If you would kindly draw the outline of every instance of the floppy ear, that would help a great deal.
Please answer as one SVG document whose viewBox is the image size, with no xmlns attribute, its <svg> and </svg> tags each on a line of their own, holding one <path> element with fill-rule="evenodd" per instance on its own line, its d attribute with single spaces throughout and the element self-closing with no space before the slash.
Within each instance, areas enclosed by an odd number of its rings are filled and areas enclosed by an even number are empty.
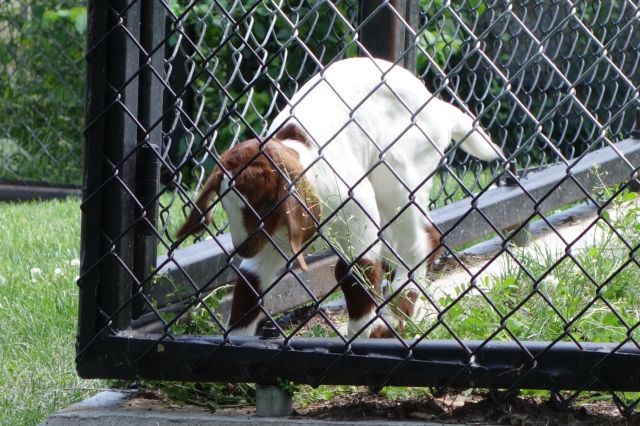
<svg viewBox="0 0 640 426">
<path fill-rule="evenodd" d="M 321 208 L 318 196 L 315 191 L 304 176 L 300 177 L 303 169 L 294 151 L 290 152 L 279 150 L 277 159 L 281 161 L 279 165 L 280 171 L 286 174 L 290 181 L 296 181 L 295 190 L 297 197 L 288 191 L 288 184 L 283 179 L 279 185 L 279 199 L 285 199 L 282 206 L 289 237 L 289 244 L 294 254 L 298 253 L 297 260 L 301 268 L 306 271 L 307 265 L 300 250 L 303 244 L 316 234 L 316 227 L 314 219 L 319 220 L 321 213 Z M 282 150 L 290 150 L 283 146 Z"/>
<path fill-rule="evenodd" d="M 284 203 L 286 221 L 289 237 L 289 244 L 294 254 L 299 253 L 297 257 L 298 262 L 302 270 L 307 271 L 307 265 L 303 255 L 300 251 L 301 247 L 313 234 L 315 230 L 315 225 L 310 215 L 305 207 L 293 195 L 287 194 L 288 197 Z"/>
<path fill-rule="evenodd" d="M 203 232 L 210 223 L 212 214 L 209 208 L 215 196 L 219 191 L 223 174 L 221 168 L 216 168 L 207 179 L 196 199 L 195 204 L 197 208 L 191 210 L 185 222 L 176 233 L 176 238 L 180 239 L 189 235 Z"/>
</svg>

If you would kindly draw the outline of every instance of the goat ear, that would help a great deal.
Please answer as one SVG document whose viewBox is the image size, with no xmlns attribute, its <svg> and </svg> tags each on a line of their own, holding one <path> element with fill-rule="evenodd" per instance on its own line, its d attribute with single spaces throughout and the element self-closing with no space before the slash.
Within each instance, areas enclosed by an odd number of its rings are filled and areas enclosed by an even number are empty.
<svg viewBox="0 0 640 426">
<path fill-rule="evenodd" d="M 292 194 L 284 194 L 287 198 L 284 204 L 285 208 L 286 221 L 289 235 L 289 243 L 291 248 L 294 253 L 298 253 L 302 245 L 314 236 L 316 232 L 316 225 L 314 219 L 319 220 L 321 216 L 321 205 L 317 195 L 304 176 L 298 178 L 296 185 L 296 191 L 299 199 Z M 308 269 L 301 252 L 297 259 L 303 271 Z"/>
<path fill-rule="evenodd" d="M 291 149 L 281 145 L 277 150 L 271 153 L 272 157 L 278 162 L 279 173 L 285 173 L 290 181 L 296 181 L 295 188 L 297 196 L 289 192 L 287 183 L 280 182 L 280 199 L 286 199 L 283 203 L 283 211 L 289 237 L 289 244 L 293 253 L 297 253 L 297 260 L 301 268 L 306 271 L 307 265 L 301 252 L 302 245 L 316 233 L 314 218 L 320 219 L 320 205 L 317 195 L 305 177 L 301 175 L 303 168 L 298 159 L 297 153 Z"/>
<path fill-rule="evenodd" d="M 192 234 L 197 234 L 204 231 L 211 222 L 211 218 L 212 214 L 209 208 L 216 194 L 220 192 L 220 187 L 223 174 L 221 169 L 216 168 L 210 175 L 196 199 L 195 204 L 197 208 L 192 209 L 184 223 L 176 233 L 176 238 L 180 239 Z"/>
<path fill-rule="evenodd" d="M 286 222 L 289 238 L 289 244 L 294 254 L 298 252 L 297 260 L 302 270 L 307 272 L 307 265 L 302 252 L 300 252 L 302 245 L 307 239 L 308 229 L 313 226 L 313 222 L 308 216 L 305 209 L 295 197 L 295 196 L 288 194 L 287 199 L 284 204 L 286 218 Z"/>
</svg>

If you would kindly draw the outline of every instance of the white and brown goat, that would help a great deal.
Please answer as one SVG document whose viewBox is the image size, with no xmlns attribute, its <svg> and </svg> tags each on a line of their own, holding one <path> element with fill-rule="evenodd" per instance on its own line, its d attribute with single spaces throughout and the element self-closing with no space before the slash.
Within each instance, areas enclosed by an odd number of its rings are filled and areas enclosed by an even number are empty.
<svg viewBox="0 0 640 426">
<path fill-rule="evenodd" d="M 178 238 L 202 231 L 210 221 L 212 201 L 218 195 L 228 216 L 231 236 L 237 254 L 243 258 L 239 267 L 242 274 L 235 287 L 229 324 L 232 334 L 254 335 L 259 321 L 265 316 L 259 307 L 259 295 L 295 257 L 305 269 L 302 248 L 318 234 L 333 245 L 340 255 L 334 272 L 345 296 L 349 318 L 348 331 L 349 336 L 389 337 L 392 328 L 402 322 L 383 312 L 400 311 L 400 315 L 412 316 L 416 299 L 425 288 L 427 260 L 439 248 L 439 235 L 426 216 L 432 176 L 452 140 L 459 141 L 462 149 L 483 160 L 503 158 L 501 151 L 470 117 L 454 106 L 435 98 L 414 75 L 402 68 L 381 60 L 355 57 L 334 63 L 304 84 L 274 120 L 265 140 L 253 139 L 238 144 L 220 156 L 219 163 L 205 183 L 186 222 L 177 233 Z M 381 287 L 384 265 L 393 272 L 389 291 L 383 296 Z M 378 309 L 384 297 L 394 297 L 394 309 Z"/>
</svg>

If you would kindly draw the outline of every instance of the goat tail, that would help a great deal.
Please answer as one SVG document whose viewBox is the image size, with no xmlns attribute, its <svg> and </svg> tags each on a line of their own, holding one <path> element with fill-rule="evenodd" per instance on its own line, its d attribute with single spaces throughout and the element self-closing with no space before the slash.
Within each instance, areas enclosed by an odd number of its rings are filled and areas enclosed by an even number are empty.
<svg viewBox="0 0 640 426">
<path fill-rule="evenodd" d="M 456 108 L 454 112 L 456 119 L 452 131 L 452 137 L 456 142 L 460 142 L 460 147 L 465 151 L 473 156 L 486 161 L 501 159 L 505 161 L 505 157 L 501 148 L 492 142 L 490 137 L 471 117 Z"/>
</svg>

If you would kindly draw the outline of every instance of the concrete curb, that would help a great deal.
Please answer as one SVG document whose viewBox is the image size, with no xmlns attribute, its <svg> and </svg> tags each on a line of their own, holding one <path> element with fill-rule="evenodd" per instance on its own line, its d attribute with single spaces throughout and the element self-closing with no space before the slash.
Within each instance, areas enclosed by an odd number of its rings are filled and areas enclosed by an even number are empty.
<svg viewBox="0 0 640 426">
<path fill-rule="evenodd" d="M 214 413 L 202 408 L 189 406 L 179 407 L 171 407 L 158 401 L 139 398 L 133 392 L 105 391 L 79 403 L 74 404 L 63 410 L 54 414 L 42 422 L 41 426 L 82 426 L 86 425 L 109 426 L 167 426 L 186 425 L 197 426 L 230 425 L 236 426 L 241 425 L 251 426 L 266 425 L 313 426 L 333 426 L 354 425 L 352 424 L 379 426 L 385 425 L 402 426 L 424 425 L 429 426 L 443 426 L 443 423 L 412 421 L 361 420 L 357 421 L 338 421 L 298 418 L 287 418 L 261 417 L 245 415 L 227 415 Z"/>
</svg>

